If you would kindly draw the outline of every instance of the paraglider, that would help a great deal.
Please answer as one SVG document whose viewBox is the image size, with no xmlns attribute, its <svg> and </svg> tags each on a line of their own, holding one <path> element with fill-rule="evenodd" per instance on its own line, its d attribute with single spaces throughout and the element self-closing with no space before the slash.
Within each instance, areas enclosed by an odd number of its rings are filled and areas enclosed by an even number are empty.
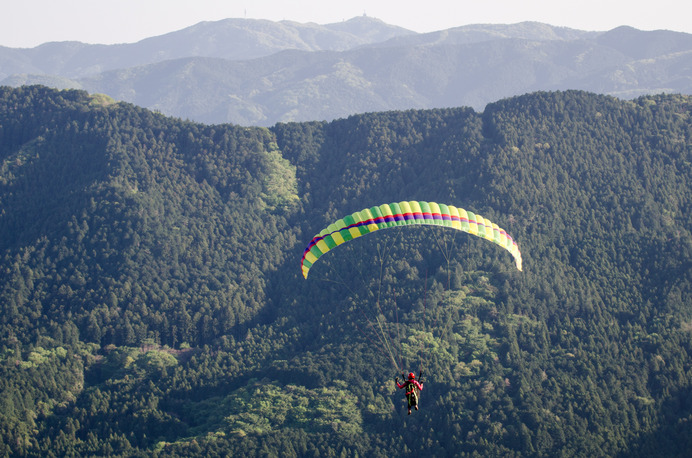
<svg viewBox="0 0 692 458">
<path fill-rule="evenodd" d="M 494 243 L 510 253 L 518 270 L 522 272 L 522 256 L 516 241 L 503 229 L 486 218 L 456 206 L 424 201 L 404 201 L 396 203 L 382 204 L 353 213 L 330 224 L 313 237 L 304 250 L 301 260 L 302 276 L 307 279 L 311 269 L 323 255 L 343 244 L 365 235 L 392 228 L 434 226 L 468 233 Z M 383 264 L 380 264 L 380 277 L 371 301 L 373 306 L 372 319 L 368 318 L 362 306 L 360 311 L 368 321 L 369 329 L 376 337 L 375 342 L 356 324 L 359 330 L 392 364 L 399 371 L 406 366 L 400 354 L 397 359 L 397 346 L 393 342 L 396 335 L 390 335 L 380 300 L 382 281 Z M 402 383 L 399 383 L 399 377 L 395 378 L 396 387 L 405 390 L 409 416 L 412 408 L 418 410 L 420 393 L 423 389 L 423 383 L 415 378 L 415 374 L 410 372 L 407 379 L 402 371 Z M 409 353 L 412 343 L 420 343 L 420 369 L 424 362 L 424 335 L 420 335 L 408 343 Z M 388 256 L 389 250 L 377 248 L 377 254 L 371 244 L 367 244 L 363 247 L 374 255 Z M 336 280 L 324 279 L 333 283 L 345 285 L 355 296 L 355 289 L 348 288 L 342 279 L 352 276 L 348 273 Z M 355 258 L 358 263 L 366 263 L 367 255 Z M 427 309 L 423 295 L 423 327 Z M 443 336 L 449 331 L 448 323 L 439 334 Z M 396 315 L 396 334 L 399 334 L 398 311 Z M 450 256 L 444 253 L 449 270 Z M 342 264 L 336 256 L 334 264 Z M 427 272 L 424 286 L 427 293 Z M 360 272 L 360 265 L 352 273 Z M 437 318 L 431 328 L 436 328 Z"/>
<path fill-rule="evenodd" d="M 434 225 L 447 227 L 466 232 L 493 242 L 510 252 L 514 259 L 518 270 L 522 271 L 522 257 L 516 242 L 510 235 L 486 218 L 455 206 L 422 201 L 406 201 L 397 203 L 386 204 L 361 210 L 336 221 L 315 235 L 305 249 L 301 261 L 302 275 L 307 279 L 311 266 L 326 252 L 346 242 L 381 229 L 413 225 Z"/>
</svg>

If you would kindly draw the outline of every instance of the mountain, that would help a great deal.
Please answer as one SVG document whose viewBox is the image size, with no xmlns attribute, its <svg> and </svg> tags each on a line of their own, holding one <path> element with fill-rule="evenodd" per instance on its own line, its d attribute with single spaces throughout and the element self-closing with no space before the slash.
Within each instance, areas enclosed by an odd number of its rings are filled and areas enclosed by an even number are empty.
<svg viewBox="0 0 692 458">
<path fill-rule="evenodd" d="M 394 37 L 415 33 L 402 28 L 386 24 L 374 18 L 356 17 L 341 23 L 322 25 L 311 23 L 305 24 L 289 21 L 274 22 L 266 20 L 244 19 L 228 19 L 202 23 L 177 31 L 128 44 L 106 45 L 95 45 L 76 42 L 52 42 L 30 49 L 14 49 L 0 46 L 0 80 L 14 74 L 43 74 L 66 78 L 78 78 L 92 76 L 106 71 L 152 64 L 174 59 L 194 57 L 215 57 L 230 60 L 244 60 L 267 56 L 283 50 L 292 49 L 308 51 L 335 50 L 340 51 L 375 42 L 381 42 Z"/>
<path fill-rule="evenodd" d="M 472 44 L 495 40 L 514 39 L 537 41 L 545 41 L 564 40 L 568 41 L 593 39 L 599 36 L 604 32 L 591 32 L 578 30 L 565 27 L 557 27 L 537 22 L 527 21 L 514 24 L 472 24 L 429 33 L 397 36 L 382 42 L 374 43 L 369 46 L 382 46 L 386 47 L 432 45 L 444 43 L 449 45 Z"/>
<path fill-rule="evenodd" d="M 100 46 L 75 43 L 52 43 L 27 50 L 5 49 L 0 52 L 5 85 L 42 84 L 62 89 L 75 88 L 100 93 L 178 117 L 204 122 L 270 126 L 278 122 L 336 119 L 363 112 L 457 106 L 469 106 L 480 111 L 490 102 L 532 91 L 579 89 L 629 98 L 663 92 L 692 94 L 692 35 L 667 31 L 644 32 L 624 26 L 607 32 L 587 32 L 532 22 L 509 25 L 470 25 L 427 34 L 419 34 L 387 25 L 373 18 L 361 17 L 340 23 L 324 25 L 234 19 L 204 23 L 179 31 L 127 45 Z"/>
<path fill-rule="evenodd" d="M 360 114 L 330 122 L 281 123 L 269 128 L 202 124 L 169 117 L 100 95 L 35 87 L 0 88 L 0 449 L 3 455 L 198 456 L 268 455 L 287 456 L 390 456 L 396 454 L 436 456 L 685 456 L 691 447 L 692 375 L 692 170 L 690 156 L 692 101 L 688 95 L 656 95 L 629 101 L 578 91 L 532 93 L 490 104 L 481 114 L 467 107 Z M 517 272 L 509 254 L 485 240 L 437 227 L 388 228 L 346 243 L 320 258 L 305 281 L 300 273 L 300 257 L 312 236 L 338 218 L 378 204 L 414 199 L 450 203 L 481 214 L 508 230 L 521 249 L 525 269 Z M 402 370 L 422 371 L 421 409 L 408 416 L 392 380 Z"/>
</svg>

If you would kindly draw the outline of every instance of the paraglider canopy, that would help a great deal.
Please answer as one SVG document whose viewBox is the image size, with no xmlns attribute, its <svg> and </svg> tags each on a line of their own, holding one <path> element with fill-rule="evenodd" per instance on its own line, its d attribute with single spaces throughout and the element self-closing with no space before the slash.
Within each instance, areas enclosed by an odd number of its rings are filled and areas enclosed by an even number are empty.
<svg viewBox="0 0 692 458">
<path fill-rule="evenodd" d="M 428 225 L 441 226 L 469 233 L 493 242 L 508 251 L 513 256 L 517 270 L 522 271 L 522 258 L 517 243 L 508 233 L 489 220 L 470 211 L 450 205 L 421 201 L 405 201 L 397 203 L 383 204 L 356 212 L 334 222 L 315 235 L 305 249 L 301 261 L 302 275 L 307 279 L 310 268 L 326 252 L 344 243 L 359 237 L 382 229 L 414 225 Z"/>
</svg>

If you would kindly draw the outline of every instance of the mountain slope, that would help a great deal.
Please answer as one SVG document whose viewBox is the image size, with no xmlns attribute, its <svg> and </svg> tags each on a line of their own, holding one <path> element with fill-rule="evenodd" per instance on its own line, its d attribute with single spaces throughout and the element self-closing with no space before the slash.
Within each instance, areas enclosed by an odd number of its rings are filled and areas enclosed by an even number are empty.
<svg viewBox="0 0 692 458">
<path fill-rule="evenodd" d="M 209 307 L 217 310 L 222 304 L 241 303 L 235 311 L 206 325 L 225 329 L 250 319 L 258 312 L 258 290 L 251 300 L 244 300 L 246 287 L 260 287 L 262 276 L 241 287 L 244 278 L 256 271 L 255 261 L 239 256 L 252 242 L 253 235 L 272 238 L 267 247 L 286 242 L 276 228 L 249 229 L 244 226 L 267 223 L 273 218 L 272 209 L 295 201 L 290 166 L 273 151 L 270 136 L 266 129 L 214 128 L 182 123 L 179 128 L 171 126 L 167 118 L 126 105 L 88 108 L 91 100 L 85 93 L 65 92 L 45 99 L 46 88 L 32 87 L 18 93 L 3 91 L 5 106 L 13 105 L 12 111 L 3 110 L 3 188 L 0 248 L 6 256 L 24 252 L 33 271 L 31 301 L 43 304 L 43 312 L 57 322 L 67 321 L 66 314 L 83 324 L 96 318 L 100 326 L 92 328 L 92 337 L 130 341 L 136 334 L 153 325 L 176 342 L 191 341 L 190 329 L 167 326 L 171 314 L 185 313 L 187 320 Z M 2 320 L 12 334 L 19 336 L 28 331 L 21 310 L 11 306 Z M 118 304 L 126 295 L 128 303 L 149 310 L 145 323 L 127 313 L 120 314 Z M 248 233 L 242 238 L 228 238 L 229 245 L 208 239 L 214 233 Z M 23 300 L 21 293 L 7 289 L 6 305 Z M 68 268 L 64 286 L 55 283 L 55 274 Z M 276 178 L 274 167 L 287 171 L 288 175 Z M 283 187 L 267 189 L 278 180 L 287 182 Z M 186 305 L 175 313 L 170 310 L 171 304 Z M 99 330 L 106 321 L 112 324 L 107 332 Z M 205 301 L 191 300 L 200 294 L 206 297 Z M 167 265 L 174 258 L 178 267 Z M 260 243 L 256 256 L 264 249 Z M 29 244 L 35 249 L 24 251 Z"/>
<path fill-rule="evenodd" d="M 442 456 L 491 455 L 685 456 L 689 448 L 692 333 L 692 171 L 690 158 L 692 101 L 686 96 L 657 96 L 628 101 L 576 91 L 535 93 L 490 104 L 482 114 L 466 108 L 368 113 L 331 122 L 283 123 L 268 129 L 200 125 L 82 92 L 30 87 L 0 90 L 0 336 L 0 446 L 4 454 L 154 455 L 389 455 L 400 453 Z M 384 230 L 353 241 L 322 257 L 305 281 L 298 266 L 304 244 L 330 221 L 365 207 L 408 199 L 448 202 L 482 214 L 509 231 L 523 250 L 524 272 L 517 272 L 507 254 L 477 237 L 451 238 L 433 230 Z M 392 381 L 395 374 L 372 323 L 386 325 L 404 369 L 424 371 L 420 410 L 407 417 Z M 340 288 L 348 279 L 362 280 L 362 290 Z"/>
</svg>

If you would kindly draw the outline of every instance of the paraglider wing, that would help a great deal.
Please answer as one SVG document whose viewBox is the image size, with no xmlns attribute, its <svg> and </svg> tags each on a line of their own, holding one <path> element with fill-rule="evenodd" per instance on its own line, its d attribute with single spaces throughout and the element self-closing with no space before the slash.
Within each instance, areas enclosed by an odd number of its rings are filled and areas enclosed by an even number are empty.
<svg viewBox="0 0 692 458">
<path fill-rule="evenodd" d="M 510 252 L 514 258 L 517 269 L 522 271 L 522 258 L 517 244 L 509 234 L 486 218 L 455 206 L 422 201 L 402 201 L 404 202 L 386 204 L 361 210 L 334 222 L 314 236 L 305 249 L 301 261 L 302 275 L 307 279 L 310 268 L 323 254 L 346 242 L 381 229 L 412 225 L 437 225 L 453 228 L 491 241 Z"/>
</svg>

